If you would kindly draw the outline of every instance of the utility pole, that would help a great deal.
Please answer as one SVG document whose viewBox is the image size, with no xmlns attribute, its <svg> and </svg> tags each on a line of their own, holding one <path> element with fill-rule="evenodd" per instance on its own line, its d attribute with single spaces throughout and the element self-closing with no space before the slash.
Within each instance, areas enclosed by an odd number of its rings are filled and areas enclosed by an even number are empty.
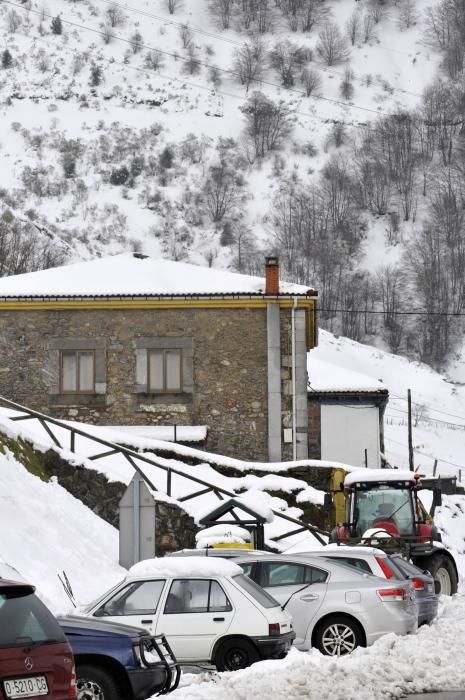
<svg viewBox="0 0 465 700">
<path fill-rule="evenodd" d="M 412 390 L 408 389 L 408 441 L 409 463 L 409 469 L 414 472 L 414 456 L 413 452 L 412 429 L 412 418 L 411 395 L 411 391 Z"/>
</svg>

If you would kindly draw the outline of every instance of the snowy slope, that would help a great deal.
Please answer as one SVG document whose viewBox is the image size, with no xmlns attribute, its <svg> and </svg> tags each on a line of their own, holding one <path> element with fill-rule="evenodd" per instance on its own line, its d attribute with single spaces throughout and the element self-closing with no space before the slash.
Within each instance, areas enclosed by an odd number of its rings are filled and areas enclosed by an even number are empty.
<svg viewBox="0 0 465 700">
<path fill-rule="evenodd" d="M 26 5 L 9 0 L 0 6 L 0 34 L 14 61 L 0 73 L 0 83 L 4 97 L 0 110 L 3 185 L 12 195 L 11 209 L 20 216 L 32 210 L 52 233 L 58 246 L 74 259 L 124 250 L 141 243 L 146 251 L 172 257 L 188 254 L 193 261 L 227 267 L 238 250 L 220 245 L 218 231 L 205 212 L 191 205 L 210 165 L 219 159 L 215 149 L 219 137 L 239 139 L 245 123 L 239 109 L 248 95 L 232 69 L 234 51 L 246 40 L 247 34 L 237 32 L 234 24 L 224 32 L 208 11 L 208 0 L 182 0 L 174 16 L 168 13 L 165 0 L 133 0 L 128 5 L 102 0 L 70 3 L 65 0 L 51 0 L 46 6 Z M 351 49 L 348 64 L 354 75 L 354 96 L 345 102 L 339 92 L 345 64 L 327 67 L 315 55 L 312 63 L 322 76 L 322 88 L 308 98 L 298 79 L 292 89 L 284 89 L 276 72 L 268 67 L 257 86 L 273 99 L 284 99 L 295 115 L 295 129 L 283 153 L 284 170 L 305 175 L 318 172 L 329 156 L 324 142 L 335 119 L 357 128 L 378 116 L 399 108 L 416 106 L 423 90 L 436 73 L 440 57 L 422 42 L 420 15 L 432 0 L 417 0 L 416 9 L 419 19 L 408 28 L 399 29 L 399 6 L 390 4 L 366 42 L 361 36 Z M 247 190 L 235 213 L 236 221 L 263 241 L 269 236 L 266 220 L 276 176 L 271 158 L 262 165 L 242 168 Z M 124 188 L 109 183 L 111 169 L 128 163 L 133 154 L 157 161 L 165 146 L 177 145 L 177 164 L 160 183 L 158 168 Z M 318 40 L 318 25 L 310 33 L 290 32 L 286 21 L 279 16 L 263 38 L 268 47 L 283 37 L 313 50 Z M 330 0 L 330 18 L 345 34 L 345 25 L 355 6 L 352 0 Z M 181 27 L 187 23 L 200 70 L 192 76 L 186 70 L 186 50 L 181 42 Z M 78 140 L 75 175 L 63 179 L 62 157 L 65 141 Z M 104 42 L 110 6 L 118 7 L 121 18 Z M 190 143 L 201 143 L 201 161 L 181 154 L 183 140 L 186 153 Z M 92 87 L 89 82 L 92 65 L 101 68 L 102 84 Z M 158 50 L 162 63 L 157 69 L 147 65 L 146 55 Z M 52 34 L 50 21 L 59 14 L 62 21 L 62 35 Z M 220 84 L 212 84 L 208 77 L 213 66 L 218 69 Z M 369 2 L 356 4 L 361 16 L 370 12 Z M 309 141 L 317 147 L 317 155 L 307 155 L 304 148 Z M 133 52 L 133 35 L 140 32 L 140 50 Z M 41 171 L 38 181 L 25 173 L 25 168 Z M 374 235 L 374 248 L 385 245 Z"/>
<path fill-rule="evenodd" d="M 37 586 L 38 592 L 47 604 L 56 612 L 68 611 L 71 606 L 57 575 L 65 571 L 71 583 L 76 600 L 83 603 L 91 600 L 123 577 L 125 570 L 118 565 L 118 534 L 115 529 L 96 515 L 54 481 L 46 483 L 31 474 L 10 455 L 0 455 L 0 576 L 10 575 L 5 566 L 2 570 L 1 561 L 14 567 L 22 577 Z"/>
</svg>

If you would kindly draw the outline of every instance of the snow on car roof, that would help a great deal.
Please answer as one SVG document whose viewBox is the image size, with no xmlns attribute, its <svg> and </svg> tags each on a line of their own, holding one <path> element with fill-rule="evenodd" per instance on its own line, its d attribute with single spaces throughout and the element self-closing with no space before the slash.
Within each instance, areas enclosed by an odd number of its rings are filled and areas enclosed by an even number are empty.
<svg viewBox="0 0 465 700">
<path fill-rule="evenodd" d="M 177 558 L 173 557 L 155 558 L 144 560 L 132 566 L 129 570 L 129 577 L 156 576 L 178 577 L 180 576 L 189 577 L 231 576 L 243 573 L 241 568 L 236 564 L 229 560 L 218 558 L 210 558 L 203 556 L 197 557 L 181 557 Z"/>
<path fill-rule="evenodd" d="M 416 481 L 415 473 L 407 470 L 385 469 L 359 469 L 345 476 L 344 484 L 349 486 L 355 483 L 364 482 L 373 482 L 382 481 L 386 482 L 403 481 Z"/>
</svg>

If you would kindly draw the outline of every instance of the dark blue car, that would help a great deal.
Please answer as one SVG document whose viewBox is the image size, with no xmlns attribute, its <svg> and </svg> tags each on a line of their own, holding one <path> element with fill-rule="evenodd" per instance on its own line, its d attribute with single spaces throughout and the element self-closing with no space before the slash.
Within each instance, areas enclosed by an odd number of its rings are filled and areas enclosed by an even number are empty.
<svg viewBox="0 0 465 700">
<path fill-rule="evenodd" d="M 78 700 L 143 700 L 155 694 L 165 694 L 175 689 L 179 683 L 180 669 L 164 635 L 154 637 L 148 634 L 145 630 L 121 624 L 80 617 L 68 616 L 57 619 L 71 646 L 75 660 L 77 680 L 77 691 Z"/>
</svg>

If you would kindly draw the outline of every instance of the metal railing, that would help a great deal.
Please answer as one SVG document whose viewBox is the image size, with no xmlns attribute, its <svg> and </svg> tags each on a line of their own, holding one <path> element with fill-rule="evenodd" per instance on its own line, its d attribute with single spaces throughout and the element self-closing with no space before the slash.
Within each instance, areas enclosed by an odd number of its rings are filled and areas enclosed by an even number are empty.
<svg viewBox="0 0 465 700">
<path fill-rule="evenodd" d="M 18 414 L 7 417 L 14 422 L 35 420 L 39 423 L 53 444 L 51 449 L 68 451 L 81 457 L 83 461 L 97 462 L 114 455 L 120 455 L 134 469 L 153 492 L 161 492 L 181 503 L 212 493 L 221 501 L 227 498 L 239 498 L 240 494 L 212 484 L 205 480 L 163 463 L 169 461 L 147 456 L 125 446 L 104 439 L 60 420 L 56 419 L 0 396 L 0 404 L 14 410 Z M 278 510 L 270 509 L 274 516 L 273 523 L 283 523 L 286 529 L 274 536 L 269 537 L 270 540 L 278 541 L 297 534 L 310 532 L 322 545 L 326 544 L 326 532 L 317 527 L 303 522 Z M 174 476 L 187 481 L 191 487 L 198 489 L 181 496 L 174 496 L 173 481 Z M 98 451 L 89 455 L 80 454 L 76 446 L 78 436 L 98 445 Z M 153 476 L 159 477 L 161 473 L 164 477 L 164 488 L 155 485 Z M 154 475 L 149 476 L 144 467 L 154 468 Z M 63 431 L 67 439 L 63 442 L 62 435 L 57 434 L 57 429 Z M 240 519 L 232 512 L 233 517 L 238 523 Z M 182 461 L 182 455 L 179 455 L 178 461 Z M 206 456 L 204 463 L 208 463 L 208 456 Z"/>
</svg>

